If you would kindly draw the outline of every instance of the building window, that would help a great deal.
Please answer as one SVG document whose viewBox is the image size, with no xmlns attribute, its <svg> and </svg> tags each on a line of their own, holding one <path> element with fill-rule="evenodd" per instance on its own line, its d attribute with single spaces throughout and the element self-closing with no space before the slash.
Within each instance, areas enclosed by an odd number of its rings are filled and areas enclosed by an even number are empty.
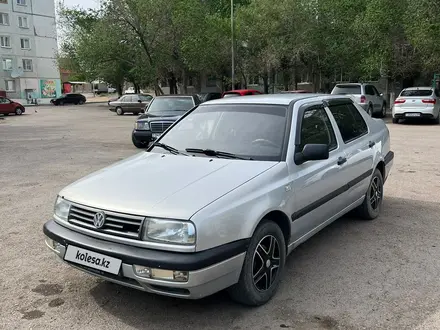
<svg viewBox="0 0 440 330">
<path fill-rule="evenodd" d="M 28 24 L 28 20 L 27 17 L 19 16 L 18 19 L 18 24 L 20 28 L 29 28 Z"/>
<path fill-rule="evenodd" d="M 15 81 L 13 80 L 5 80 L 6 91 L 10 92 L 14 92 L 15 90 Z"/>
<path fill-rule="evenodd" d="M 0 25 L 9 25 L 9 15 L 6 13 L 0 13 Z"/>
<path fill-rule="evenodd" d="M 0 4 L 7 4 L 8 2 L 8 0 L 0 0 Z"/>
<path fill-rule="evenodd" d="M 27 5 L 27 1 L 25 0 L 16 0 L 17 4 L 17 5 L 21 5 L 26 6 Z"/>
<path fill-rule="evenodd" d="M 21 49 L 30 49 L 30 40 L 27 38 L 21 38 Z"/>
<path fill-rule="evenodd" d="M 2 64 L 3 62 L 3 70 L 8 71 L 12 70 L 13 68 L 12 63 L 12 59 L 3 59 Z"/>
<path fill-rule="evenodd" d="M 7 48 L 11 48 L 10 37 L 8 36 L 0 36 L 0 47 Z"/>
<path fill-rule="evenodd" d="M 23 71 L 29 71 L 27 72 L 33 71 L 33 67 L 32 63 L 33 64 L 31 59 L 24 59 L 22 60 L 23 66 Z"/>
</svg>

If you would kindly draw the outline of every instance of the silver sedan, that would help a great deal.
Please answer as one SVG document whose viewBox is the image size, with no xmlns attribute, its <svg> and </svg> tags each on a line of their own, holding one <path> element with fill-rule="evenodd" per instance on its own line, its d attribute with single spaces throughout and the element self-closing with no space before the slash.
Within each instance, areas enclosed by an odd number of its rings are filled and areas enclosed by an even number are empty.
<svg viewBox="0 0 440 330">
<path fill-rule="evenodd" d="M 63 189 L 56 200 L 53 219 L 44 224 L 47 245 L 64 261 L 76 268 L 119 284 L 153 293 L 187 299 L 198 299 L 224 289 L 238 302 L 253 306 L 262 305 L 271 299 L 279 287 L 287 256 L 300 244 L 349 211 L 356 210 L 361 219 L 372 220 L 380 216 L 384 194 L 384 184 L 391 170 L 394 155 L 390 148 L 390 133 L 382 120 L 372 118 L 347 96 L 303 94 L 281 94 L 225 98 L 206 102 L 189 111 L 178 120 L 145 151 L 86 177 Z"/>
</svg>

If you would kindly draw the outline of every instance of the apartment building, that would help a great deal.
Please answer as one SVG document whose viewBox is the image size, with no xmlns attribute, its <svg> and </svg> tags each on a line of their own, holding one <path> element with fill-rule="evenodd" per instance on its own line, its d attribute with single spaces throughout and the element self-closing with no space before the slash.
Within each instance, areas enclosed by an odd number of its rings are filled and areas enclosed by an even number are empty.
<svg viewBox="0 0 440 330">
<path fill-rule="evenodd" d="M 34 98 L 52 98 L 61 94 L 61 84 L 59 71 L 55 56 L 57 49 L 57 36 L 54 0 L 0 0 L 0 88 L 6 91 L 8 97 L 12 99 L 27 99 L 30 95 Z"/>
</svg>

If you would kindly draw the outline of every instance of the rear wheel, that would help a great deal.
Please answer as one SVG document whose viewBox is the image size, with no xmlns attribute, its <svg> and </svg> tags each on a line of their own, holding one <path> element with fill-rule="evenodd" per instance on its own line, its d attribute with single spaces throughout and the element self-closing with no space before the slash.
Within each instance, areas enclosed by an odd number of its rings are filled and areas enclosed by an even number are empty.
<svg viewBox="0 0 440 330">
<path fill-rule="evenodd" d="M 137 112 L 132 113 L 136 116 L 138 116 L 140 114 Z"/>
<path fill-rule="evenodd" d="M 434 124 L 440 124 L 440 112 L 436 119 L 434 119 Z"/>
<path fill-rule="evenodd" d="M 121 107 L 117 107 L 116 110 L 117 115 L 123 115 L 124 113 Z"/>
<path fill-rule="evenodd" d="M 381 111 L 381 115 L 380 113 L 381 118 L 385 118 L 386 116 L 386 105 L 385 102 L 382 106 Z"/>
<path fill-rule="evenodd" d="M 367 111 L 367 112 L 371 118 L 372 116 L 373 118 L 373 108 L 370 104 Z"/>
<path fill-rule="evenodd" d="M 59 101 L 58 104 L 59 105 L 63 106 L 64 105 L 64 101 Z"/>
<path fill-rule="evenodd" d="M 21 108 L 16 108 L 15 110 L 15 114 L 18 115 L 22 115 L 23 112 Z"/>
<path fill-rule="evenodd" d="M 398 124 L 399 123 L 399 119 L 398 119 L 394 117 L 392 119 L 392 123 L 394 124 Z"/>
<path fill-rule="evenodd" d="M 368 189 L 365 195 L 365 199 L 358 209 L 358 213 L 361 218 L 365 220 L 372 220 L 376 219 L 379 215 L 382 207 L 383 197 L 383 178 L 381 172 L 376 168 L 371 179 Z"/>
<path fill-rule="evenodd" d="M 228 291 L 232 299 L 240 303 L 251 306 L 257 306 L 262 305 L 270 300 L 275 294 L 278 288 L 285 264 L 286 254 L 286 247 L 283 233 L 278 225 L 271 220 L 265 219 L 256 229 L 248 248 L 238 283 L 229 288 Z"/>
</svg>

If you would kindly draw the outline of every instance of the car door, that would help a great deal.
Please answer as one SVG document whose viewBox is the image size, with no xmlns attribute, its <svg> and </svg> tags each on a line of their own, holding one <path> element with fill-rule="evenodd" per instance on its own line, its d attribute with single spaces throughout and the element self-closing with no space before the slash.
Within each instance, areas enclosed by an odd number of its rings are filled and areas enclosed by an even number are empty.
<svg viewBox="0 0 440 330">
<path fill-rule="evenodd" d="M 380 94 L 376 87 L 372 85 L 373 90 L 375 95 L 375 108 L 377 112 L 381 111 L 382 109 L 383 102 L 383 98 Z"/>
<path fill-rule="evenodd" d="M 337 214 L 341 211 L 345 203 L 344 196 L 340 192 L 345 183 L 344 170 L 346 164 L 340 162 L 346 156 L 336 136 L 334 127 L 329 119 L 329 114 L 322 104 L 318 104 L 304 108 L 298 112 L 295 143 L 297 151 L 302 150 L 305 144 L 329 144 L 329 158 L 324 160 L 306 162 L 300 165 L 295 164 L 293 159 L 289 165 L 290 185 L 293 189 L 293 199 L 294 211 L 291 216 L 292 222 L 292 241 L 302 241 L 321 228 Z"/>
<path fill-rule="evenodd" d="M 342 171 L 345 182 L 347 184 L 345 197 L 346 199 L 345 208 L 359 200 L 366 193 L 373 170 L 375 148 L 381 147 L 372 140 L 366 121 L 368 115 L 359 108 L 354 105 L 350 100 L 344 102 L 338 101 L 329 101 L 328 106 L 332 119 L 336 124 L 338 128 L 338 133 L 342 142 L 345 155 L 345 165 Z"/>
<path fill-rule="evenodd" d="M 367 101 L 367 103 L 371 103 L 373 107 L 373 109 L 372 107 L 373 113 L 377 111 L 378 111 L 375 104 L 376 102 L 375 94 L 373 89 L 371 85 L 366 85 L 364 86 L 365 90 L 365 94 Z M 368 110 L 367 108 L 366 110 Z"/>
<path fill-rule="evenodd" d="M 9 114 L 11 112 L 10 109 L 10 104 L 9 100 L 3 97 L 0 97 L 0 114 Z"/>
<path fill-rule="evenodd" d="M 126 112 L 130 111 L 129 109 L 131 97 L 130 95 L 124 95 L 126 96 L 122 96 L 118 102 L 119 103 L 118 106 L 119 106 Z"/>
</svg>

